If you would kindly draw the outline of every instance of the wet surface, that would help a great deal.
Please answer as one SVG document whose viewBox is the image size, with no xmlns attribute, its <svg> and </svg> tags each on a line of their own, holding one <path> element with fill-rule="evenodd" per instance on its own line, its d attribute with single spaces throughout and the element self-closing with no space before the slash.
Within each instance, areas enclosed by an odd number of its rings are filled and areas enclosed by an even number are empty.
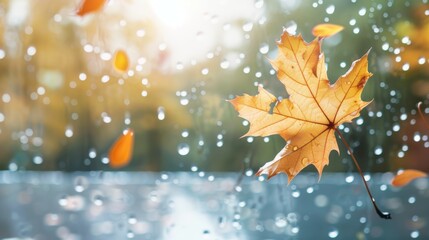
<svg viewBox="0 0 429 240">
<path fill-rule="evenodd" d="M 385 220 L 378 217 L 373 208 L 359 176 L 351 174 L 331 173 L 324 174 L 319 183 L 316 174 L 301 174 L 288 186 L 285 176 L 277 176 L 267 182 L 252 176 L 244 176 L 241 183 L 236 185 L 239 173 L 210 173 L 204 172 L 176 173 L 80 172 L 75 173 L 45 172 L 0 172 L 0 238 L 39 239 L 253 239 L 403 239 L 417 238 L 424 239 L 429 238 L 427 222 L 429 211 L 426 205 L 429 198 L 428 179 L 419 179 L 404 188 L 395 188 L 389 185 L 393 175 L 389 173 L 366 176 L 374 196 L 381 209 L 392 214 L 393 220 Z"/>
</svg>

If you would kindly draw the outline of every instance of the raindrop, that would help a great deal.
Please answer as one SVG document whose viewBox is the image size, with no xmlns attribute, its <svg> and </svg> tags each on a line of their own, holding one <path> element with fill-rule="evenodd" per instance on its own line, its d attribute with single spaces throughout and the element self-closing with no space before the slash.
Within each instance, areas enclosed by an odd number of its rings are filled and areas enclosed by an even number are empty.
<svg viewBox="0 0 429 240">
<path fill-rule="evenodd" d="M 184 66 L 182 62 L 177 62 L 176 65 L 176 69 L 179 70 L 183 70 Z"/>
<path fill-rule="evenodd" d="M 17 171 L 18 170 L 18 166 L 15 162 L 11 162 L 8 166 L 8 169 L 11 171 Z"/>
<path fill-rule="evenodd" d="M 393 52 L 395 55 L 399 54 L 401 50 L 399 48 L 395 48 Z"/>
<path fill-rule="evenodd" d="M 88 182 L 86 178 L 81 176 L 77 177 L 76 178 L 74 181 L 75 188 L 74 186 L 75 191 L 80 193 L 81 192 L 85 191 L 85 190 L 88 186 Z"/>
<path fill-rule="evenodd" d="M 292 233 L 295 234 L 299 233 L 299 228 L 297 227 L 293 227 L 291 230 Z"/>
<path fill-rule="evenodd" d="M 107 52 L 104 52 L 100 54 L 100 59 L 104 61 L 108 61 L 111 60 L 112 56 L 111 53 Z"/>
<path fill-rule="evenodd" d="M 250 73 L 250 67 L 244 67 L 243 69 L 243 73 L 247 74 Z"/>
<path fill-rule="evenodd" d="M 187 155 L 189 153 L 190 149 L 189 145 L 186 143 L 180 143 L 177 148 L 179 154 L 183 156 Z"/>
<path fill-rule="evenodd" d="M 104 164 L 108 164 L 109 162 L 109 158 L 107 157 L 103 157 L 101 160 L 102 163 Z"/>
<path fill-rule="evenodd" d="M 159 120 L 164 120 L 165 118 L 165 114 L 164 107 L 158 107 L 157 112 L 157 116 Z"/>
<path fill-rule="evenodd" d="M 298 150 L 298 148 L 299 147 L 295 146 L 291 149 L 294 151 Z"/>
<path fill-rule="evenodd" d="M 146 33 L 144 29 L 140 29 L 136 31 L 136 36 L 139 37 L 144 37 Z"/>
<path fill-rule="evenodd" d="M 410 237 L 413 238 L 418 238 L 419 236 L 419 231 L 416 230 L 416 231 L 411 232 Z"/>
<path fill-rule="evenodd" d="M 242 26 L 243 31 L 248 32 L 250 32 L 253 28 L 253 23 L 250 22 L 245 24 Z"/>
<path fill-rule="evenodd" d="M 300 197 L 300 192 L 298 191 L 293 191 L 291 195 L 292 195 L 292 197 L 296 198 Z"/>
<path fill-rule="evenodd" d="M 411 41 L 409 37 L 407 36 L 406 36 L 402 38 L 401 41 L 403 44 L 410 45 L 411 43 Z"/>
<path fill-rule="evenodd" d="M 68 203 L 68 201 L 67 196 L 65 196 L 61 197 L 58 201 L 58 204 L 63 207 L 67 205 Z"/>
<path fill-rule="evenodd" d="M 220 63 L 220 67 L 223 69 L 228 69 L 230 65 L 229 61 L 225 60 L 224 60 Z"/>
<path fill-rule="evenodd" d="M 301 159 L 301 164 L 305 166 L 309 164 L 309 159 L 305 157 Z"/>
<path fill-rule="evenodd" d="M 79 76 L 79 80 L 81 81 L 85 81 L 87 79 L 87 75 L 84 73 L 80 73 Z"/>
<path fill-rule="evenodd" d="M 261 54 L 267 54 L 269 50 L 269 45 L 265 43 L 264 43 L 260 46 L 259 51 Z"/>
<path fill-rule="evenodd" d="M 128 219 L 128 223 L 131 224 L 136 224 L 137 223 L 137 219 L 134 215 L 130 215 Z"/>
<path fill-rule="evenodd" d="M 329 14 L 333 14 L 335 10 L 335 6 L 333 5 L 331 5 L 326 8 L 326 13 Z"/>
<path fill-rule="evenodd" d="M 376 146 L 374 152 L 374 154 L 378 156 L 382 154 L 383 152 L 383 150 L 381 146 Z"/>
<path fill-rule="evenodd" d="M 2 96 L 2 101 L 5 103 L 9 103 L 11 101 L 11 97 L 8 93 L 4 93 Z"/>
<path fill-rule="evenodd" d="M 35 47 L 33 46 L 31 46 L 27 48 L 27 55 L 30 56 L 34 56 L 35 55 L 37 51 Z"/>
<path fill-rule="evenodd" d="M 95 158 L 97 154 L 96 155 L 96 150 L 95 149 L 91 149 L 89 152 L 89 157 L 93 159 Z"/>
<path fill-rule="evenodd" d="M 94 205 L 98 206 L 102 206 L 103 204 L 103 196 L 100 194 L 95 194 L 93 198 L 93 201 Z"/>
<path fill-rule="evenodd" d="M 364 175 L 365 182 L 366 180 L 367 182 L 371 180 L 371 176 L 368 174 Z"/>
<path fill-rule="evenodd" d="M 410 64 L 409 63 L 405 63 L 402 67 L 403 72 L 404 71 L 408 71 L 410 67 Z"/>
<path fill-rule="evenodd" d="M 185 106 L 189 104 L 189 99 L 185 98 L 181 98 L 183 99 L 180 99 L 180 104 L 184 106 Z"/>
<path fill-rule="evenodd" d="M 354 180 L 354 176 L 352 175 L 348 176 L 345 178 L 345 180 L 347 183 L 352 183 Z"/>
<path fill-rule="evenodd" d="M 93 52 L 94 49 L 92 45 L 88 44 L 85 44 L 83 48 L 85 52 L 89 53 Z"/>
<path fill-rule="evenodd" d="M 38 165 L 43 163 L 43 158 L 40 156 L 34 156 L 33 158 L 33 162 L 34 164 L 38 164 Z"/>
<path fill-rule="evenodd" d="M 359 118 L 356 120 L 356 124 L 358 125 L 362 125 L 364 122 L 363 118 Z"/>
<path fill-rule="evenodd" d="M 110 79 L 109 75 L 103 75 L 101 78 L 101 82 L 104 83 L 106 83 L 110 81 Z"/>
<path fill-rule="evenodd" d="M 127 232 L 127 238 L 134 238 L 135 236 L 134 232 L 130 230 Z"/>
<path fill-rule="evenodd" d="M 288 223 L 285 217 L 283 216 L 277 216 L 275 219 L 275 224 L 278 228 L 282 228 L 286 227 Z"/>
<path fill-rule="evenodd" d="M 338 237 L 339 233 L 340 232 L 336 229 L 331 230 L 328 234 L 329 238 L 334 238 Z"/>
<path fill-rule="evenodd" d="M 187 130 L 183 130 L 185 131 L 182 131 L 181 135 L 183 138 L 187 138 L 189 136 L 189 132 Z"/>
<path fill-rule="evenodd" d="M 415 142 L 419 142 L 421 140 L 421 136 L 420 133 L 416 132 L 417 133 L 414 133 L 413 139 Z"/>
<path fill-rule="evenodd" d="M 409 197 L 408 199 L 408 203 L 413 204 L 416 202 L 416 198 L 412 196 L 413 197 Z"/>
<path fill-rule="evenodd" d="M 65 135 L 67 138 L 71 138 L 72 137 L 74 133 L 73 132 L 73 128 L 72 126 L 68 126 L 65 131 Z"/>
<path fill-rule="evenodd" d="M 424 57 L 420 57 L 418 60 L 418 63 L 421 65 L 423 65 L 425 62 L 426 61 Z"/>
<path fill-rule="evenodd" d="M 385 43 L 382 45 L 382 49 L 385 51 L 387 51 L 389 48 L 389 43 Z"/>
<path fill-rule="evenodd" d="M 361 8 L 358 13 L 360 16 L 364 16 L 365 15 L 367 11 L 366 8 Z"/>
<path fill-rule="evenodd" d="M 201 72 L 203 75 L 207 75 L 209 73 L 209 69 L 207 68 L 205 68 L 201 70 Z"/>
</svg>

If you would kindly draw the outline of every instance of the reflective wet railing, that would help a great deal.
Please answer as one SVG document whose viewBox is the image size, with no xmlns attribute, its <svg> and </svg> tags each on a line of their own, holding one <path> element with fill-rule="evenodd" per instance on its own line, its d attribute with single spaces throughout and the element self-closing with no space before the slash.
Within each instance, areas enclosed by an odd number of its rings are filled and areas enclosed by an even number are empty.
<svg viewBox="0 0 429 240">
<path fill-rule="evenodd" d="M 85 172 L 71 173 L 49 172 L 0 172 L 0 238 L 35 239 L 253 239 L 405 239 L 415 238 L 428 239 L 429 229 L 427 225 L 429 210 L 426 205 L 429 198 L 428 179 L 420 179 L 403 188 L 395 188 L 389 185 L 393 174 L 379 174 L 367 176 L 373 194 L 382 210 L 391 212 L 393 220 L 385 220 L 378 217 L 374 212 L 359 175 L 325 173 L 319 182 L 315 174 L 301 174 L 288 186 L 285 176 L 278 176 L 268 181 L 252 176 L 244 176 L 238 185 L 239 173 L 139 173 L 117 172 Z"/>
</svg>

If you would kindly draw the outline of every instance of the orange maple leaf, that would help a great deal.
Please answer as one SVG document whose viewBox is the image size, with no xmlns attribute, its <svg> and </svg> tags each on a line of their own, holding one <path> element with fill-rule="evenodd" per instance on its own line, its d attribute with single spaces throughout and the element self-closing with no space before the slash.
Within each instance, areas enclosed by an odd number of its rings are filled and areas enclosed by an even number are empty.
<svg viewBox="0 0 429 240">
<path fill-rule="evenodd" d="M 421 178 L 427 177 L 427 173 L 417 170 L 411 169 L 407 169 L 409 170 L 405 170 L 397 174 L 392 180 L 391 184 L 395 187 L 401 187 L 406 185 L 416 179 Z"/>
<path fill-rule="evenodd" d="M 358 117 L 361 110 L 371 102 L 361 101 L 361 94 L 367 81 L 372 74 L 368 72 L 368 53 L 353 63 L 349 71 L 333 84 L 329 82 L 325 65 L 324 56 L 321 52 L 321 40 L 316 39 L 309 43 L 305 42 L 300 35 L 294 36 L 284 32 L 278 45 L 279 53 L 276 59 L 270 62 L 277 72 L 278 78 L 284 85 L 290 97 L 281 101 L 259 85 L 259 95 L 253 96 L 246 95 L 237 97 L 230 101 L 241 117 L 250 122 L 250 130 L 243 136 L 266 136 L 278 134 L 287 142 L 285 147 L 280 151 L 274 159 L 259 169 L 256 175 L 267 174 L 269 179 L 282 172 L 287 174 L 289 183 L 301 170 L 311 164 L 315 166 L 320 177 L 324 168 L 329 162 L 329 155 L 332 150 L 339 152 L 335 132 L 342 136 L 338 129 L 340 125 Z"/>
<path fill-rule="evenodd" d="M 104 6 L 107 1 L 108 0 L 82 0 L 79 7 L 76 12 L 77 15 L 82 17 L 83 16 L 90 13 L 95 12 L 99 10 Z"/>
<path fill-rule="evenodd" d="M 129 59 L 127 53 L 123 50 L 117 50 L 114 55 L 113 60 L 113 65 L 115 70 L 120 73 L 126 72 L 129 66 Z"/>
<path fill-rule="evenodd" d="M 344 28 L 343 26 L 334 24 L 330 24 L 324 23 L 326 24 L 319 24 L 315 26 L 312 30 L 312 34 L 316 37 L 322 38 L 327 37 L 329 37 L 343 30 Z"/>
<path fill-rule="evenodd" d="M 112 146 L 109 151 L 109 161 L 110 159 L 109 165 L 113 168 L 121 168 L 127 166 L 130 161 L 132 157 L 133 148 L 134 142 L 134 131 L 131 129 L 126 129 L 120 136 Z"/>
</svg>

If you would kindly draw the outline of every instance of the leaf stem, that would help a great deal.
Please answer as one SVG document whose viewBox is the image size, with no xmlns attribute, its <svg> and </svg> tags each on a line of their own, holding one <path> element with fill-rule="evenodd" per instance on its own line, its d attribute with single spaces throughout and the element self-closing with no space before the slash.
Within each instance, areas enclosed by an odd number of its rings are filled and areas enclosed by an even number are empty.
<svg viewBox="0 0 429 240">
<path fill-rule="evenodd" d="M 362 171 L 351 149 L 349 145 L 340 131 L 336 128 L 334 128 L 337 134 L 338 134 L 349 153 L 360 175 L 365 186 L 367 192 L 370 198 L 376 212 L 381 218 L 386 219 L 391 219 L 391 214 L 388 212 L 382 212 L 378 207 L 373 196 L 372 195 L 365 179 Z"/>
</svg>

